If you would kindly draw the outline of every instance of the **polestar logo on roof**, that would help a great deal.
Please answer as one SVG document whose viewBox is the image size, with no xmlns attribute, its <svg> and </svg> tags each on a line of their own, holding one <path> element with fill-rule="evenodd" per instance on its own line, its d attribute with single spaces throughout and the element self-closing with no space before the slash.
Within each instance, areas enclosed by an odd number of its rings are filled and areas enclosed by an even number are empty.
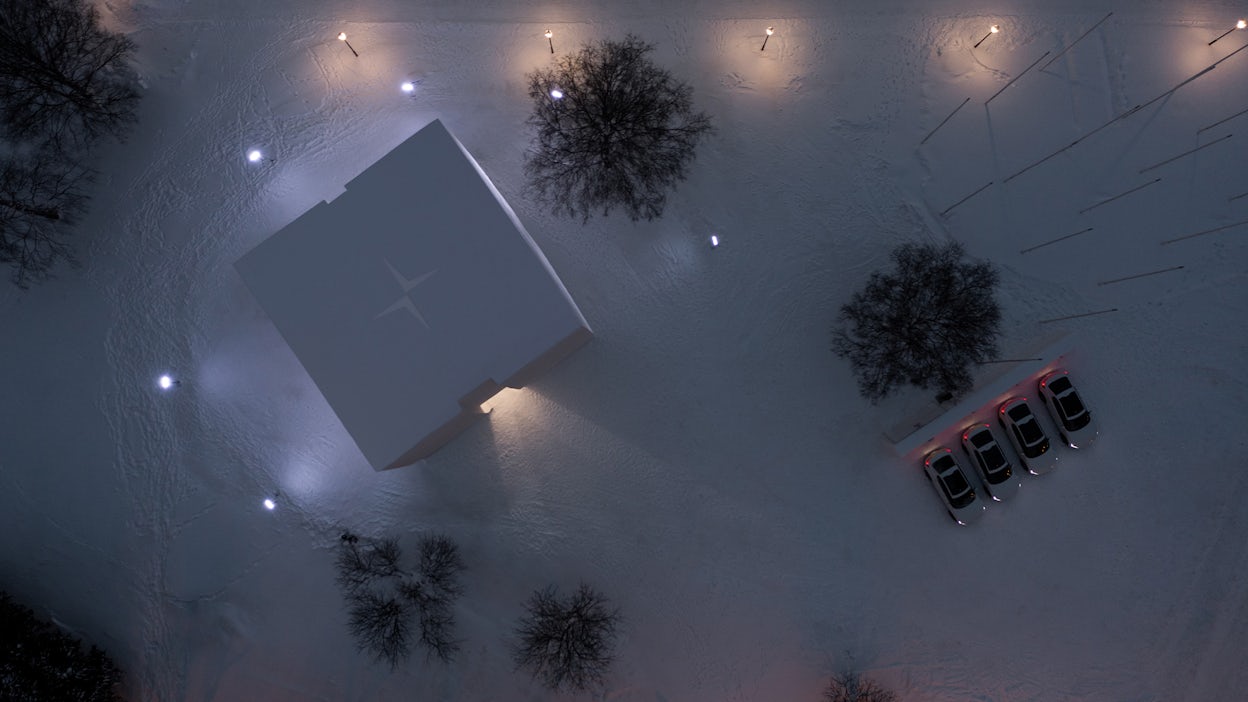
<svg viewBox="0 0 1248 702">
<path fill-rule="evenodd" d="M 435 274 L 437 270 L 431 271 L 414 278 L 406 278 L 391 265 L 388 260 L 384 260 L 385 265 L 403 291 L 403 295 L 383 311 L 376 315 L 374 319 L 379 319 L 384 316 L 399 310 L 406 310 L 419 321 L 428 330 L 429 326 L 414 303 L 410 296 L 410 292 L 420 284 Z"/>
</svg>

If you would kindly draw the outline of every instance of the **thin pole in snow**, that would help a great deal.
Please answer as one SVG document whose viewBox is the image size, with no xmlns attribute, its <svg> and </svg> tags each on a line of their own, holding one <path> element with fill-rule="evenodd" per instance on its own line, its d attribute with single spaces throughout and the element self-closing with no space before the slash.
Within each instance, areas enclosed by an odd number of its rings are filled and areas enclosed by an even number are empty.
<svg viewBox="0 0 1248 702">
<path fill-rule="evenodd" d="M 1082 141 L 1104 129 L 1116 122 L 1129 116 L 1142 109 L 1143 105 L 1136 105 L 1136 106 L 1113 118 L 1104 124 L 1097 128 L 1073 141 L 1066 146 L 1034 162 L 1006 178 L 1004 182 L 1008 182 L 1033 168 L 1042 164 L 1048 160 L 1075 146 Z"/>
<path fill-rule="evenodd" d="M 973 45 L 973 48 L 977 48 L 988 38 L 993 34 L 1000 32 L 1000 26 L 995 24 L 991 26 L 989 31 L 986 35 Z"/>
<path fill-rule="evenodd" d="M 1248 28 L 1248 21 L 1240 18 L 1235 25 L 1209 42 L 1208 45 L 1211 46 L 1219 40 L 1230 34 L 1237 29 L 1243 29 Z"/>
<path fill-rule="evenodd" d="M 770 26 L 765 30 L 765 37 L 761 47 L 759 51 L 765 51 L 766 46 L 770 36 L 774 34 L 774 27 Z"/>
<path fill-rule="evenodd" d="M 1202 231 L 1182 236 L 1160 242 L 1164 246 L 1176 242 L 1205 235 L 1248 224 L 1248 219 L 1238 222 Z"/>
<path fill-rule="evenodd" d="M 1112 11 L 1103 18 L 1086 31 L 1086 32 L 1064 49 L 1055 56 L 1039 70 L 1042 71 L 1067 52 L 1098 27 L 1110 17 L 1113 13 Z"/>
<path fill-rule="evenodd" d="M 1072 315 L 1056 318 L 1041 320 L 1037 323 L 1043 324 L 1072 319 L 1115 312 L 1119 310 L 1117 307 L 1108 309 Z"/>
<path fill-rule="evenodd" d="M 1092 226 L 1074 233 L 1063 236 L 1025 249 L 1020 250 L 1020 254 L 1025 254 L 1048 245 L 1062 241 L 1088 232 L 1093 230 Z"/>
<path fill-rule="evenodd" d="M 347 36 L 345 32 L 340 32 L 337 38 L 345 44 L 351 50 L 355 57 L 359 57 L 358 53 L 347 40 Z"/>
<path fill-rule="evenodd" d="M 1220 125 L 1235 118 L 1248 113 L 1248 109 L 1244 109 L 1226 118 L 1207 126 L 1196 131 L 1198 135 L 1204 131 Z"/>
<path fill-rule="evenodd" d="M 1248 196 L 1248 192 L 1247 192 L 1236 195 L 1229 198 L 1228 197 L 1228 201 L 1232 201 Z"/>
<path fill-rule="evenodd" d="M 1091 210 L 1147 187 L 1160 181 L 1160 177 L 1149 182 L 1131 189 L 1125 192 L 1094 204 L 1079 211 L 1079 214 L 1083 214 Z"/>
<path fill-rule="evenodd" d="M 1156 164 L 1140 169 L 1139 173 L 1141 174 L 1172 162 L 1185 156 L 1190 155 L 1213 145 L 1221 141 L 1231 138 L 1234 134 L 1227 134 L 1225 136 L 1203 145 L 1182 153 Z"/>
<path fill-rule="evenodd" d="M 1185 267 L 1181 265 L 1179 266 L 1173 267 L 1145 273 L 1125 277 L 1111 280 L 1098 282 L 1097 285 L 1102 286 L 1120 282 L 1159 274 L 1183 269 Z"/>
<path fill-rule="evenodd" d="M 994 184 L 991 180 L 990 182 L 981 187 L 944 210 L 941 214 L 942 217 L 946 215 L 953 209 L 967 201 L 990 186 Z"/>
<path fill-rule="evenodd" d="M 1008 182 L 1035 167 L 1047 161 L 1114 123 L 1131 115 L 1154 103 L 1167 97 L 1186 85 L 1216 68 L 1217 64 L 1224 61 L 1245 48 L 1248 48 L 1248 44 L 1214 64 L 1204 69 L 1149 101 L 1138 105 L 1113 118 L 1101 126 L 1077 139 L 1066 146 L 1052 153 L 1005 178 L 1003 182 Z"/>
<path fill-rule="evenodd" d="M 553 34 L 552 30 L 548 29 L 544 32 L 544 36 L 548 39 L 548 43 L 550 48 L 550 53 L 554 54 L 555 52 L 553 48 Z"/>
<path fill-rule="evenodd" d="M 920 143 L 921 145 L 927 142 L 936 131 L 947 123 L 964 105 L 968 103 L 971 98 L 968 97 L 956 108 L 930 132 L 928 134 Z"/>
<path fill-rule="evenodd" d="M 1047 50 L 1042 56 L 1030 65 L 1022 72 L 1019 75 L 1012 79 L 992 96 L 984 102 L 985 106 L 998 96 L 1020 78 L 1024 75 L 1032 68 L 1051 53 Z"/>
</svg>

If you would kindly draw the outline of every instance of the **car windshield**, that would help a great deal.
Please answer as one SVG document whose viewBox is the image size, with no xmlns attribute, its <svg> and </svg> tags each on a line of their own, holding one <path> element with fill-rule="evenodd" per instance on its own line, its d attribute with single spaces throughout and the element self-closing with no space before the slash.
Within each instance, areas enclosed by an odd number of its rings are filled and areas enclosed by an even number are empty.
<svg viewBox="0 0 1248 702">
<path fill-rule="evenodd" d="M 970 437 L 970 442 L 975 446 L 981 449 L 991 443 L 993 441 L 990 431 L 982 430 L 977 432 Z"/>
<path fill-rule="evenodd" d="M 1061 409 L 1061 418 L 1067 430 L 1075 430 L 1087 425 L 1090 420 L 1090 416 L 1076 392 L 1073 391 L 1057 399 Z"/>
<path fill-rule="evenodd" d="M 987 482 L 992 485 L 998 485 L 1010 479 L 1012 475 L 1012 468 L 1007 464 L 1002 464 L 996 471 L 987 473 Z"/>
<path fill-rule="evenodd" d="M 955 508 L 962 508 L 973 502 L 975 496 L 968 483 L 960 470 L 955 470 L 941 476 L 941 481 L 951 505 Z"/>
<path fill-rule="evenodd" d="M 1020 403 L 1008 410 L 1007 414 L 1016 422 L 1021 422 L 1030 415 L 1030 411 L 1025 404 Z"/>
<path fill-rule="evenodd" d="M 1049 383 L 1049 388 L 1056 394 L 1060 394 L 1065 392 L 1070 389 L 1072 385 L 1068 378 L 1064 376 L 1060 376 Z"/>
<path fill-rule="evenodd" d="M 953 467 L 955 463 L 952 457 L 948 453 L 944 453 L 933 461 L 932 465 L 938 474 L 946 471 Z"/>
<path fill-rule="evenodd" d="M 986 472 L 990 475 L 995 472 L 999 471 L 1004 467 L 1008 465 L 1004 455 L 999 446 L 995 444 L 981 453 L 983 460 L 982 464 Z"/>
<path fill-rule="evenodd" d="M 1028 416 L 1025 421 L 1019 422 L 1017 426 L 1022 437 L 1024 445 L 1030 445 L 1042 440 L 1044 437 L 1043 433 L 1039 425 L 1033 417 Z"/>
<path fill-rule="evenodd" d="M 1024 454 L 1027 458 L 1036 458 L 1042 455 L 1049 450 L 1049 443 L 1047 438 L 1043 438 L 1039 443 L 1025 447 Z"/>
</svg>

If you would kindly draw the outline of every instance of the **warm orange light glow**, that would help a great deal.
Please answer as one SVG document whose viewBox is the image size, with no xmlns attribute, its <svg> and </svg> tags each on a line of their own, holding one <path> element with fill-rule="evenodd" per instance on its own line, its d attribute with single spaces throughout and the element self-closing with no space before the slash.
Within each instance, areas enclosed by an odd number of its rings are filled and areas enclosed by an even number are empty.
<svg viewBox="0 0 1248 702">
<path fill-rule="evenodd" d="M 999 32 L 1000 30 L 1000 26 L 995 24 L 990 27 L 990 32 L 995 34 Z"/>
<path fill-rule="evenodd" d="M 523 395 L 520 389 L 507 387 L 503 387 L 499 392 L 485 401 L 480 405 L 482 412 L 489 414 L 497 407 L 504 406 L 515 407 L 519 396 Z"/>
<path fill-rule="evenodd" d="M 770 36 L 774 34 L 774 27 L 769 26 L 766 30 L 766 35 Z"/>
<path fill-rule="evenodd" d="M 544 34 L 545 38 L 551 39 L 553 37 L 553 33 L 551 30 L 547 29 Z"/>
<path fill-rule="evenodd" d="M 1248 20 L 1242 19 L 1237 21 L 1236 26 L 1237 29 L 1243 29 L 1248 28 Z"/>
<path fill-rule="evenodd" d="M 340 41 L 346 41 L 347 37 L 346 33 L 345 32 L 341 32 L 337 37 Z"/>
</svg>

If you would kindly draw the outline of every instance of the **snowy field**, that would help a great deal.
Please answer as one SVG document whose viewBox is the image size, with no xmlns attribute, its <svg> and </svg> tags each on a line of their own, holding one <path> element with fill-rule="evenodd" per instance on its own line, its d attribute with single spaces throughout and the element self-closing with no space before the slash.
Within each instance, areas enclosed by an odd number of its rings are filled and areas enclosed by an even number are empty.
<svg viewBox="0 0 1248 702">
<path fill-rule="evenodd" d="M 625 622 L 605 698 L 617 702 L 816 701 L 827 675 L 850 663 L 915 702 L 1204 701 L 1243 699 L 1248 687 L 1248 358 L 1247 225 L 1162 245 L 1163 241 L 1248 220 L 1248 129 L 1248 114 L 1199 132 L 1248 106 L 1247 31 L 1207 44 L 1246 11 L 1231 1 L 887 0 L 451 2 L 447 0 L 104 0 L 107 23 L 135 38 L 145 87 L 140 122 L 128 143 L 105 149 L 92 211 L 77 237 L 85 267 L 25 293 L 0 287 L 0 499 L 3 587 L 114 655 L 136 701 L 558 700 L 510 665 L 508 632 L 534 587 L 593 582 L 621 607 Z M 422 465 L 375 474 L 233 269 L 233 262 L 435 118 L 443 119 L 508 199 L 589 320 L 597 338 L 532 387 L 499 397 L 492 414 Z M 1027 358 L 1064 333 L 1067 364 L 1102 426 L 1100 442 L 1086 451 L 1063 450 L 1054 474 L 1024 477 L 1020 494 L 969 529 L 953 525 L 921 472 L 917 451 L 899 456 L 883 431 L 931 400 L 910 390 L 876 407 L 859 399 L 848 365 L 828 350 L 836 311 L 901 241 L 953 239 L 1001 268 L 1005 358 Z M 717 128 L 659 222 L 558 220 L 523 197 L 525 73 L 553 60 L 542 32 L 549 27 L 558 52 L 634 31 L 657 46 L 654 58 L 688 83 Z M 437 528 L 459 541 L 469 568 L 458 612 L 464 649 L 451 666 L 425 662 L 420 651 L 395 673 L 354 651 L 331 567 L 341 531 L 404 538 Z M 184 378 L 176 392 L 160 394 L 153 380 L 167 370 Z M 1140 105 L 1146 105 L 1022 174 L 1011 176 Z M 1049 66 L 1041 67 L 1111 11 L 1112 16 Z M 254 146 L 275 160 L 250 165 L 243 154 Z M 1110 309 L 1118 311 L 1041 325 L 1041 320 Z M 1022 254 L 1022 250 L 1091 227 L 1091 231 Z M 919 142 L 962 102 L 966 104 L 922 146 Z M 1219 143 L 1155 168 L 1148 167 L 1221 138 Z M 279 491 L 279 509 L 267 513 L 260 500 Z M 333 37 L 346 30 L 359 58 Z M 972 48 L 994 22 L 1003 30 Z M 765 26 L 777 32 L 759 52 Z"/>
</svg>

